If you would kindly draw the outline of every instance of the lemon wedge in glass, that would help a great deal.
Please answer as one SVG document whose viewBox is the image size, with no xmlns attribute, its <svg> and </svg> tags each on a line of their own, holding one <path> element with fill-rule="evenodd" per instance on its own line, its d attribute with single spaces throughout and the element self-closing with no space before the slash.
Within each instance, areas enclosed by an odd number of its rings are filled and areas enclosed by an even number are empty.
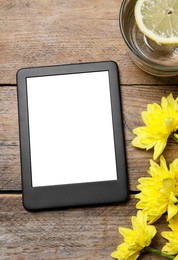
<svg viewBox="0 0 178 260">
<path fill-rule="evenodd" d="M 137 0 L 134 10 L 136 23 L 141 32 L 149 38 L 154 41 L 161 44 L 178 44 L 178 0 Z"/>
</svg>

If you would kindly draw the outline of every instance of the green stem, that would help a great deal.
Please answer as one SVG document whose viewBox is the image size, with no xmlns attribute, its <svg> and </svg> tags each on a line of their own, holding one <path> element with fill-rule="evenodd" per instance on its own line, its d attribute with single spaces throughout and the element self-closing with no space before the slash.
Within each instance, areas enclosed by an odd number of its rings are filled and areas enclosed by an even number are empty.
<svg viewBox="0 0 178 260">
<path fill-rule="evenodd" d="M 167 257 L 169 259 L 174 259 L 175 257 L 176 256 L 168 255 L 159 250 L 155 249 L 151 247 L 146 247 L 141 251 L 144 252 L 150 252 L 156 255 L 163 256 L 163 257 Z"/>
<path fill-rule="evenodd" d="M 175 137 L 173 133 L 169 136 L 177 143 L 178 143 L 178 139 Z"/>
</svg>

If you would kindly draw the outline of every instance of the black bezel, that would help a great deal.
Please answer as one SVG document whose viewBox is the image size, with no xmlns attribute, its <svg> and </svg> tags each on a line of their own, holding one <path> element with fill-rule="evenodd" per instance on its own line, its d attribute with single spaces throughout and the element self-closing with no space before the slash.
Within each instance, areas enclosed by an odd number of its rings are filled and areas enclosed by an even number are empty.
<svg viewBox="0 0 178 260">
<path fill-rule="evenodd" d="M 23 202 L 24 207 L 28 210 L 35 210 L 73 206 L 89 205 L 94 204 L 121 202 L 128 198 L 128 191 L 126 157 L 125 152 L 124 137 L 122 119 L 122 111 L 121 107 L 120 90 L 118 66 L 114 61 L 106 61 L 104 62 L 96 62 L 76 64 L 62 65 L 43 67 L 26 68 L 20 69 L 17 73 L 17 85 L 18 103 L 19 119 L 20 141 L 21 165 L 22 180 Z M 31 77 L 55 75 L 90 72 L 96 72 L 99 71 L 109 71 L 110 92 L 113 124 L 115 151 L 117 172 L 117 180 L 111 181 L 106 181 L 87 183 L 68 184 L 39 187 L 32 187 L 31 170 L 30 145 L 29 134 L 28 109 L 28 103 L 26 78 Z"/>
</svg>

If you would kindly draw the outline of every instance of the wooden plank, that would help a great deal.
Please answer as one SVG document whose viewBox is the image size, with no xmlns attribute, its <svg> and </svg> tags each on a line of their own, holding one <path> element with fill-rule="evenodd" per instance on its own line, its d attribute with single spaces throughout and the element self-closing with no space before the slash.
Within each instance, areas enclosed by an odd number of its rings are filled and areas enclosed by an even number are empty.
<svg viewBox="0 0 178 260">
<path fill-rule="evenodd" d="M 21 190 L 21 176 L 20 165 L 20 161 L 19 144 L 15 145 L 7 145 L 5 142 L 5 145 L 0 145 L 0 190 Z"/>
<path fill-rule="evenodd" d="M 1 6 L 0 14 L 4 14 L 8 19 L 26 19 L 29 14 L 35 17 L 40 20 L 40 18 L 45 17 L 53 19 L 52 16 L 55 16 L 56 19 L 64 19 L 68 22 L 69 18 L 82 19 L 101 19 L 105 18 L 110 19 L 118 19 L 118 11 L 121 1 L 119 0 L 113 1 L 105 0 L 105 4 L 102 0 L 93 1 L 93 0 L 88 1 L 84 0 L 76 2 L 75 0 L 64 1 L 62 0 L 50 0 L 52 1 L 47 0 L 43 1 L 44 0 L 33 0 L 29 2 L 25 0 L 25 1 L 18 0 L 12 1 L 6 1 L 0 0 Z M 112 11 L 116 8 L 115 12 Z M 18 27 L 17 30 L 21 30 Z M 22 11 L 23 8 L 23 13 Z M 6 28 L 1 28 L 4 29 Z"/>
<path fill-rule="evenodd" d="M 131 227 L 131 216 L 136 214 L 135 205 L 136 200 L 132 197 L 129 202 L 124 204 L 98 207 L 76 208 L 70 208 L 61 210 L 41 212 L 36 212 L 34 213 L 25 211 L 22 205 L 22 199 L 21 195 L 4 195 L 0 195 L 0 203 L 1 207 L 0 216 L 0 255 L 1 259 L 62 259 L 75 259 L 88 260 L 89 258 L 93 260 L 101 260 L 112 259 L 110 255 L 112 251 L 116 250 L 117 245 L 123 242 L 121 236 L 117 230 L 118 226 Z M 153 246 L 160 248 L 162 247 L 164 242 L 158 234 L 153 242 Z M 158 233 L 166 228 L 164 218 L 162 218 L 157 225 Z M 146 255 L 139 259 L 159 259 L 156 256 Z"/>
<path fill-rule="evenodd" d="M 74 1 L 74 0 L 65 1 L 47 0 L 33 0 L 29 2 L 28 0 L 20 1 L 21 0 L 8 1 L 0 0 L 1 9 L 0 10 L 0 55 L 1 59 L 0 68 L 0 84 L 6 83 L 11 84 L 16 82 L 16 71 L 22 67 L 61 64 L 82 62 L 106 60 L 115 60 L 120 66 L 122 84 L 149 84 L 176 83 L 178 78 L 166 79 L 156 78 L 140 71 L 132 62 L 129 57 L 126 46 L 120 34 L 118 17 L 121 0 L 114 1 L 106 0 L 105 1 L 85 0 Z"/>
<path fill-rule="evenodd" d="M 8 86 L 5 87 L 1 86 L 0 89 L 0 190 L 21 190 L 20 162 L 19 141 L 18 115 L 17 110 L 17 98 L 16 87 Z"/>
<path fill-rule="evenodd" d="M 146 110 L 146 104 L 154 102 L 160 103 L 161 96 L 167 96 L 171 91 L 176 98 L 178 95 L 178 90 L 176 86 L 146 86 L 122 85 L 121 88 L 122 94 L 123 112 L 125 135 L 129 177 L 130 187 L 131 190 L 136 190 L 136 186 L 138 185 L 138 178 L 146 174 L 149 167 L 149 161 L 152 157 L 152 151 L 145 152 L 144 150 L 137 149 L 131 146 L 131 142 L 134 137 L 132 129 L 143 124 L 140 115 L 141 111 Z M 21 190 L 20 160 L 18 122 L 16 87 L 8 86 L 1 86 L 0 89 L 0 162 L 0 190 Z M 164 154 L 166 159 L 170 164 L 178 155 L 178 145 L 170 140 L 166 148 Z"/>
<path fill-rule="evenodd" d="M 17 145 L 17 144 L 19 140 L 18 118 L 17 107 L 17 88 L 12 86 L 1 86 L 0 89 L 0 141 L 4 143 L 5 143 L 6 141 L 7 145 Z"/>
</svg>

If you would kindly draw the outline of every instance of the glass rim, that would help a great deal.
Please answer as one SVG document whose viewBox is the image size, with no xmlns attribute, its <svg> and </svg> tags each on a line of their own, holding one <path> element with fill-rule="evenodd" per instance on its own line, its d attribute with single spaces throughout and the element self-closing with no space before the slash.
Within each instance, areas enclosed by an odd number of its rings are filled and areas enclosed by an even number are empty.
<svg viewBox="0 0 178 260">
<path fill-rule="evenodd" d="M 160 68 L 163 71 L 174 72 L 178 74 L 178 65 L 169 65 L 159 64 L 155 62 L 150 59 L 147 58 L 136 50 L 129 42 L 126 37 L 123 28 L 123 13 L 125 6 L 125 5 L 128 0 L 123 0 L 120 7 L 119 16 L 119 25 L 121 34 L 127 46 L 130 50 L 135 55 L 140 59 L 142 59 L 149 67 L 153 67 L 159 70 Z"/>
</svg>

